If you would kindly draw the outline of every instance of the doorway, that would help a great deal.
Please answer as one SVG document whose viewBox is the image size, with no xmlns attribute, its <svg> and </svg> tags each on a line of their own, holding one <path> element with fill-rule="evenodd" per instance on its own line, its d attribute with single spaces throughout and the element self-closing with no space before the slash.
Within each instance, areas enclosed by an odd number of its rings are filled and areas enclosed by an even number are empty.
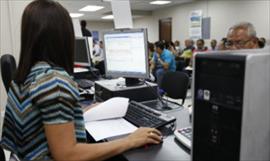
<svg viewBox="0 0 270 161">
<path fill-rule="evenodd" d="M 159 22 L 159 40 L 172 41 L 172 18 L 167 18 L 163 19 L 160 19 Z"/>
</svg>

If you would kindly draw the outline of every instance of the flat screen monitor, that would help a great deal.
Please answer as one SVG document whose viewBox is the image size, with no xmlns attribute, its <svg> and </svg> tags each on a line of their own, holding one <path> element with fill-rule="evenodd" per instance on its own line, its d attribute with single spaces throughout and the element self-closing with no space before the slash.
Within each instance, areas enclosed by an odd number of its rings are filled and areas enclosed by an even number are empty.
<svg viewBox="0 0 270 161">
<path fill-rule="evenodd" d="M 76 37 L 75 44 L 75 48 L 74 61 L 75 65 L 78 65 L 90 67 L 91 65 L 90 52 L 88 42 L 86 37 Z"/>
<path fill-rule="evenodd" d="M 105 66 L 106 76 L 116 77 L 135 78 L 145 78 L 143 79 L 149 78 L 149 65 L 148 60 L 147 37 L 147 33 L 146 29 L 126 29 L 124 30 L 120 30 L 105 32 L 104 36 L 104 40 Z"/>
<path fill-rule="evenodd" d="M 88 44 L 90 55 L 90 59 L 92 64 L 93 62 L 92 58 L 93 59 L 94 58 L 93 51 L 93 45 L 94 47 L 93 42 L 93 37 L 87 37 Z"/>
</svg>

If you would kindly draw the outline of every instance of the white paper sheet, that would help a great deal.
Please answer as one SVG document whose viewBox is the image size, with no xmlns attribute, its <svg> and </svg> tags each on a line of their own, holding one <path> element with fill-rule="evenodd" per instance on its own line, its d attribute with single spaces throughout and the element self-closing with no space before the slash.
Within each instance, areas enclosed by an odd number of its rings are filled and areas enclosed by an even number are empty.
<svg viewBox="0 0 270 161">
<path fill-rule="evenodd" d="M 118 97 L 114 97 L 116 98 L 112 98 L 106 101 L 91 109 L 84 113 L 84 118 L 85 122 L 88 122 L 101 120 L 105 120 L 124 117 L 127 111 L 129 100 L 128 98 Z"/>
<path fill-rule="evenodd" d="M 87 130 L 96 141 L 99 141 L 104 139 L 113 137 L 118 136 L 129 134 L 133 132 L 138 128 L 122 118 L 118 118 L 120 119 L 115 119 L 99 121 L 87 122 L 85 125 L 85 126 Z"/>
</svg>

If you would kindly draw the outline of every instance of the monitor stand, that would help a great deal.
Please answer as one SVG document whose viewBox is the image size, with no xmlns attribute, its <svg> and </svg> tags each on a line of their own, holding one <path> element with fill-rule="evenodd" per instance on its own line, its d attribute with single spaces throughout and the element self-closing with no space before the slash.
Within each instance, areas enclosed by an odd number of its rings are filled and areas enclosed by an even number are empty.
<svg viewBox="0 0 270 161">
<path fill-rule="evenodd" d="M 144 83 L 137 78 L 125 78 L 125 84 L 127 87 L 134 86 L 138 86 L 143 84 Z"/>
</svg>

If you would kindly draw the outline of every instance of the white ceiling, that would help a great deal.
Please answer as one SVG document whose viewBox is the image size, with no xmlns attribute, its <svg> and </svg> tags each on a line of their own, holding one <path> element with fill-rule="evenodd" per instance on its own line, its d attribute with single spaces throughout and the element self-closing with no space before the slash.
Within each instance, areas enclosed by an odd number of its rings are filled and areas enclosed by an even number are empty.
<svg viewBox="0 0 270 161">
<path fill-rule="evenodd" d="M 87 5 L 97 5 L 104 6 L 104 8 L 98 11 L 94 12 L 80 12 L 80 13 L 84 13 L 84 16 L 79 18 L 81 19 L 90 20 L 101 20 L 101 17 L 111 12 L 111 6 L 110 2 L 108 2 L 101 0 L 58 0 L 64 7 L 68 9 L 69 12 L 72 12 L 79 13 L 79 9 L 83 8 Z M 172 3 L 165 5 L 153 5 L 148 2 L 154 1 L 152 0 L 130 0 L 131 7 L 132 11 L 141 11 L 145 11 L 140 14 L 132 15 L 136 17 L 140 17 L 143 15 L 147 14 L 151 14 L 152 11 L 155 10 L 181 4 L 184 3 L 192 2 L 194 0 L 169 0 L 173 2 Z"/>
</svg>

